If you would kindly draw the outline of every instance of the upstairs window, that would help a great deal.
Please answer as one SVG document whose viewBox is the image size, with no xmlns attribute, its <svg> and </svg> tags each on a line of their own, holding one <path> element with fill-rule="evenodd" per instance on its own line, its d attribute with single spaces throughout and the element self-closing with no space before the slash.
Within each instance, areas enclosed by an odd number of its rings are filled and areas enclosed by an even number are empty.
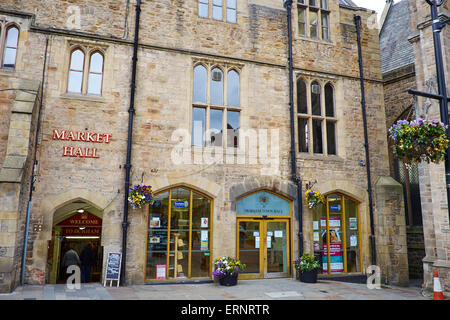
<svg viewBox="0 0 450 320">
<path fill-rule="evenodd" d="M 237 23 L 237 0 L 198 0 L 198 16 L 204 18 L 211 18 L 215 20 L 228 22 L 233 23 Z"/>
<path fill-rule="evenodd" d="M 300 78 L 297 82 L 297 99 L 298 151 L 302 153 L 308 153 L 330 155 L 337 155 L 336 126 L 337 121 L 335 111 L 334 88 L 329 82 L 323 87 L 318 81 L 314 80 L 308 83 L 305 79 Z"/>
<path fill-rule="evenodd" d="M 5 40 L 0 42 L 1 45 L 3 42 L 2 63 L 2 68 L 9 69 L 14 69 L 16 64 L 16 59 L 18 47 L 19 29 L 14 25 L 13 25 L 6 28 L 5 34 L 0 39 L 1 40 Z M 2 35 L 1 31 L 1 25 L 0 28 L 0 35 Z"/>
<path fill-rule="evenodd" d="M 99 50 L 91 50 L 88 54 L 84 53 L 88 50 L 78 47 L 71 52 L 70 57 L 68 76 L 67 89 L 68 93 L 93 95 L 102 96 L 102 90 L 104 66 L 104 56 Z"/>
<path fill-rule="evenodd" d="M 328 0 L 297 0 L 297 16 L 298 34 L 301 36 L 305 36 L 314 39 L 329 41 L 330 39 L 330 31 L 329 33 L 330 25 L 330 13 L 329 9 Z"/>
</svg>

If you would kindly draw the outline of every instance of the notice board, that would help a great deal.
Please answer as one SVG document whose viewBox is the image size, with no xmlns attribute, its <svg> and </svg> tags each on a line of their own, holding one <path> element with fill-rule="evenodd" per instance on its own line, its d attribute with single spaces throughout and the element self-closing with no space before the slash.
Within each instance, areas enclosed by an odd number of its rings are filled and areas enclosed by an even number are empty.
<svg viewBox="0 0 450 320">
<path fill-rule="evenodd" d="M 108 253 L 108 257 L 106 267 L 104 286 L 105 286 L 107 281 L 111 281 L 109 285 L 112 285 L 112 281 L 116 280 L 117 282 L 117 286 L 119 286 L 120 275 L 121 269 L 121 253 Z"/>
</svg>

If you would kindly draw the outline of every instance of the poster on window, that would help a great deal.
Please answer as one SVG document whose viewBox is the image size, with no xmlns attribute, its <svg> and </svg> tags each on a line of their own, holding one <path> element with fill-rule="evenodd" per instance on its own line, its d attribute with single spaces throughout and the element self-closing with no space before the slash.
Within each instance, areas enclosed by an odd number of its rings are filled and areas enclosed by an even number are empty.
<svg viewBox="0 0 450 320">
<path fill-rule="evenodd" d="M 329 217 L 329 227 L 330 249 L 330 273 L 340 273 L 344 272 L 343 261 L 343 249 L 341 231 L 340 217 Z M 327 258 L 328 252 L 327 248 L 326 225 L 326 217 L 321 217 L 321 232 L 323 243 L 322 247 L 323 251 L 322 256 L 323 272 L 328 273 L 328 262 Z"/>
<path fill-rule="evenodd" d="M 156 268 L 157 268 L 156 273 L 156 279 L 159 280 L 164 280 L 166 277 L 166 265 L 157 265 Z"/>
</svg>

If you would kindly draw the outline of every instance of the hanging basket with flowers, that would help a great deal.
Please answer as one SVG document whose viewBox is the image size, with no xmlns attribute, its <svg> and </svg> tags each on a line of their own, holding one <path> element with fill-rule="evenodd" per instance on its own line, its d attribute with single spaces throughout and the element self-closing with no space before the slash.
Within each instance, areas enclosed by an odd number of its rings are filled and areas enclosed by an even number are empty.
<svg viewBox="0 0 450 320">
<path fill-rule="evenodd" d="M 128 200 L 131 206 L 135 209 L 141 208 L 143 205 L 152 204 L 153 202 L 153 198 L 151 186 L 141 185 L 137 185 L 129 189 L 129 195 Z"/>
<path fill-rule="evenodd" d="M 322 194 L 320 192 L 311 190 L 309 190 L 311 189 L 307 190 L 305 194 L 306 198 L 306 202 L 308 203 L 309 208 L 314 208 L 319 205 L 319 204 L 324 203 L 324 198 Z"/>
<path fill-rule="evenodd" d="M 396 158 L 402 159 L 407 166 L 423 161 L 437 163 L 444 160 L 449 141 L 446 134 L 446 126 L 441 122 L 437 120 L 425 120 L 419 119 L 409 122 L 405 120 L 400 120 L 389 129 L 389 136 L 394 140 L 393 149 L 393 153 Z"/>
</svg>

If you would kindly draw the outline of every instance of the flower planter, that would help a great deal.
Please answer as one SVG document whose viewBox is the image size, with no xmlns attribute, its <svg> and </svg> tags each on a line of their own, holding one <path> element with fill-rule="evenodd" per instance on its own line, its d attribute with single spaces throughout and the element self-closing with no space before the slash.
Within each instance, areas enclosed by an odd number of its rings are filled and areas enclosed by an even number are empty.
<svg viewBox="0 0 450 320">
<path fill-rule="evenodd" d="M 233 286 L 237 285 L 238 275 L 239 274 L 232 274 L 234 275 L 227 274 L 226 276 L 219 278 L 219 281 L 220 285 L 225 286 Z"/>
<path fill-rule="evenodd" d="M 317 281 L 317 269 L 310 271 L 300 271 L 300 275 L 299 278 L 301 282 L 308 283 L 316 283 Z"/>
</svg>

